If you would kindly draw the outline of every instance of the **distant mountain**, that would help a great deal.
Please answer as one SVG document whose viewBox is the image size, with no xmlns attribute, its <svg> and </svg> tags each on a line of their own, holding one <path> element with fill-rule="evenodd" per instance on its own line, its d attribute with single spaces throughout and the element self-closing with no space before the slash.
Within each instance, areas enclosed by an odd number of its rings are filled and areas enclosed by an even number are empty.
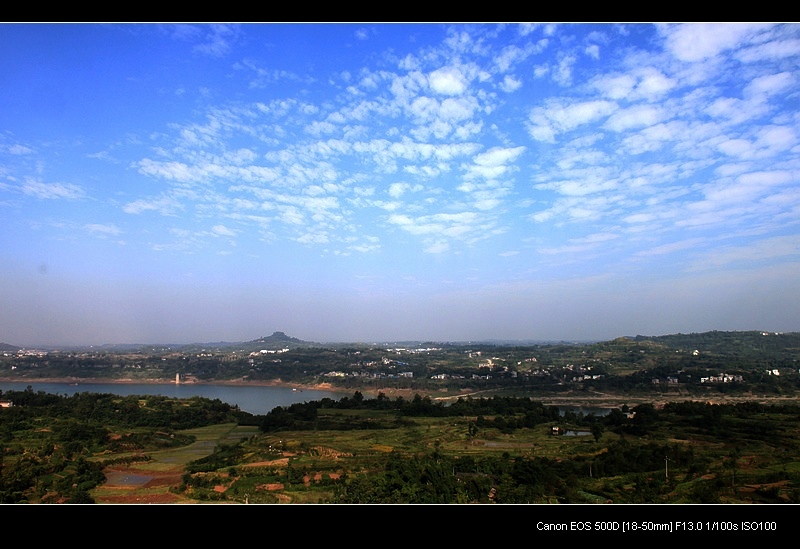
<svg viewBox="0 0 800 549">
<path fill-rule="evenodd" d="M 281 331 L 275 331 L 271 335 L 248 341 L 229 342 L 225 341 L 184 344 L 110 344 L 83 346 L 38 347 L 44 350 L 76 351 L 137 352 L 147 353 L 158 350 L 163 351 L 198 352 L 204 350 L 255 352 L 261 350 L 275 350 L 284 349 L 356 346 L 402 347 L 406 348 L 459 346 L 470 345 L 502 346 L 575 345 L 609 344 L 614 345 L 632 345 L 646 343 L 677 350 L 686 349 L 696 349 L 723 354 L 743 349 L 747 352 L 783 350 L 783 354 L 796 353 L 800 346 L 800 332 L 773 332 L 753 331 L 711 331 L 699 333 L 682 333 L 652 336 L 639 335 L 633 336 L 622 336 L 605 342 L 590 340 L 505 340 L 499 339 L 448 341 L 401 340 L 376 342 L 314 342 L 292 337 Z M 0 342 L 0 352 L 17 352 L 23 348 Z"/>
<path fill-rule="evenodd" d="M 272 332 L 272 335 L 267 336 L 241 343 L 236 344 L 237 348 L 253 351 L 258 351 L 264 349 L 270 350 L 285 349 L 294 349 L 298 347 L 316 347 L 320 345 L 311 341 L 307 341 L 289 336 L 282 332 Z"/>
<path fill-rule="evenodd" d="M 262 337 L 254 340 L 239 342 L 219 342 L 213 343 L 193 344 L 180 346 L 180 350 L 187 351 L 201 349 L 233 350 L 251 352 L 262 350 L 277 350 L 287 348 L 293 349 L 300 347 L 317 347 L 322 344 L 302 340 L 298 338 L 289 336 L 281 331 L 275 331 L 271 335 Z"/>
<path fill-rule="evenodd" d="M 287 345 L 291 344 L 298 345 L 307 345 L 312 343 L 310 342 L 306 342 L 295 337 L 291 337 L 280 331 L 276 331 L 271 335 L 246 343 L 255 343 L 267 345 Z"/>
</svg>

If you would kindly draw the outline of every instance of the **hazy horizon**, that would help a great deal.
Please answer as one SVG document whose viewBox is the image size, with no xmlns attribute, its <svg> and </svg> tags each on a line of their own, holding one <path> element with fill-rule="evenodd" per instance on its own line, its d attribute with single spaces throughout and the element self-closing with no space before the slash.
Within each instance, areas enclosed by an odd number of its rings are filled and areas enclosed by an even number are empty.
<svg viewBox="0 0 800 549">
<path fill-rule="evenodd" d="M 365 340 L 314 341 L 298 337 L 304 343 L 327 345 L 356 344 L 361 345 L 377 345 L 412 342 L 417 343 L 450 344 L 478 344 L 498 342 L 503 344 L 518 342 L 522 344 L 570 343 L 583 344 L 597 343 L 604 340 L 573 340 L 569 339 L 547 340 L 486 339 L 464 340 L 401 339 Z M 18 345 L 5 341 L 0 341 L 0 345 L 7 344 L 27 350 L 33 350 L 40 349 L 47 350 L 79 348 L 104 347 L 126 347 L 149 346 L 160 347 L 204 345 L 213 345 L 217 344 L 228 345 L 257 341 L 262 338 L 256 338 L 252 340 L 243 340 L 239 339 L 229 340 L 189 341 L 179 342 L 161 341 L 141 342 L 131 341 L 107 342 L 100 344 L 83 344 L 79 343 L 61 344 Z M 635 337 L 629 334 L 621 337 Z"/>
<path fill-rule="evenodd" d="M 481 339 L 459 340 L 414 339 L 354 340 L 320 341 L 310 340 L 288 334 L 286 336 L 297 339 L 304 343 L 326 345 L 354 344 L 361 345 L 383 345 L 403 343 L 421 343 L 460 345 L 465 344 L 518 344 L 522 345 L 531 344 L 587 344 L 600 343 L 620 338 L 650 337 L 654 338 L 677 335 L 705 334 L 709 332 L 675 332 L 667 334 L 622 334 L 613 338 L 597 340 L 593 339 L 586 340 L 580 339 Z M 270 337 L 262 336 L 251 340 L 241 340 L 243 339 L 175 342 L 164 341 L 138 342 L 133 341 L 107 342 L 100 344 L 41 344 L 37 346 L 15 345 L 6 341 L 0 341 L 0 345 L 7 344 L 27 350 L 40 350 L 81 349 L 96 347 L 132 347 L 145 346 L 162 347 L 204 345 L 226 345 L 245 344 Z M 745 332 L 758 332 L 769 335 L 778 334 L 795 334 L 799 332 L 769 332 L 762 330 L 733 330 L 732 333 Z M 709 330 L 713 332 L 718 330 Z"/>
<path fill-rule="evenodd" d="M 270 23 L 254 24 L 4 23 L 0 25 L 0 243 L 0 341 L 22 347 L 251 341 L 276 331 L 314 342 L 426 341 L 604 341 L 623 336 L 722 331 L 800 331 L 800 28 L 798 24 L 610 24 Z"/>
</svg>

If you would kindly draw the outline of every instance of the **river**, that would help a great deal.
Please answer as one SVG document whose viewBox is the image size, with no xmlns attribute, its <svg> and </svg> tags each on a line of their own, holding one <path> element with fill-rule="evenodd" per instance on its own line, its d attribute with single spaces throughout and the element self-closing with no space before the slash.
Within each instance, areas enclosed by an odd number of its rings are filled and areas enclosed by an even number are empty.
<svg viewBox="0 0 800 549">
<path fill-rule="evenodd" d="M 312 389 L 303 389 L 279 386 L 198 384 L 192 383 L 181 384 L 171 383 L 147 383 L 41 382 L 33 380 L 21 382 L 0 381 L 0 391 L 23 391 L 29 386 L 36 392 L 43 392 L 69 396 L 80 392 L 107 393 L 123 396 L 134 395 L 159 395 L 176 398 L 188 398 L 196 396 L 219 400 L 234 406 L 238 405 L 241 410 L 257 415 L 265 415 L 276 407 L 329 398 L 336 401 L 351 394 Z M 597 416 L 605 416 L 611 411 L 612 407 L 558 404 L 561 415 L 569 411 L 584 415 L 593 414 Z"/>
<path fill-rule="evenodd" d="M 278 406 L 288 406 L 292 404 L 320 400 L 324 398 L 330 398 L 337 401 L 346 395 L 330 391 L 274 386 L 197 384 L 155 383 L 87 383 L 41 382 L 32 380 L 23 382 L 0 382 L 0 391 L 24 391 L 29 385 L 34 392 L 43 392 L 69 396 L 83 392 L 116 394 L 120 396 L 137 395 L 159 395 L 176 398 L 188 398 L 196 396 L 218 400 L 236 406 L 243 411 L 258 415 L 266 414 Z"/>
</svg>

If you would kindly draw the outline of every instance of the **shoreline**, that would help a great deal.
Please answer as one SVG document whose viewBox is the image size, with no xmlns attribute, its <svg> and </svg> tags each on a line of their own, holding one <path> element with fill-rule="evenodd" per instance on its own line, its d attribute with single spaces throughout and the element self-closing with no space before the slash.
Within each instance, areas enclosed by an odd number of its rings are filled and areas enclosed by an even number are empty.
<svg viewBox="0 0 800 549">
<path fill-rule="evenodd" d="M 175 384 L 174 379 L 168 379 L 148 378 L 144 379 L 126 378 L 96 378 L 62 377 L 23 378 L 5 377 L 0 377 L 0 383 L 57 383 L 82 385 L 103 384 L 118 384 L 122 385 L 129 384 L 158 385 Z M 281 387 L 325 391 L 349 394 L 353 391 L 335 387 L 329 383 L 303 384 L 273 380 L 218 380 L 208 381 L 191 378 L 177 384 L 181 385 L 203 385 Z"/>
<path fill-rule="evenodd" d="M 763 404 L 775 404 L 800 403 L 800 396 L 747 395 L 667 395 L 663 394 L 643 395 L 619 395 L 611 393 L 581 394 L 557 394 L 549 393 L 539 395 L 533 394 L 527 395 L 547 406 L 576 406 L 594 408 L 619 408 L 625 405 L 631 408 L 640 404 L 649 403 L 659 408 L 670 402 L 681 402 L 690 401 L 714 404 L 732 404 L 744 402 L 755 402 Z M 351 396 L 357 391 L 370 398 L 376 398 L 380 392 L 390 398 L 413 398 L 416 394 L 429 397 L 434 401 L 445 402 L 470 397 L 480 398 L 486 394 L 490 397 L 494 394 L 494 390 L 476 391 L 461 391 L 443 395 L 441 391 L 426 391 L 422 390 L 385 388 L 381 389 L 359 388 L 341 388 L 326 382 L 310 384 L 287 382 L 280 380 L 255 380 L 243 379 L 206 381 L 190 377 L 178 384 L 188 385 L 247 386 L 276 387 L 332 392 L 343 396 Z M 26 378 L 2 376 L 0 383 L 52 383 L 81 385 L 104 384 L 175 384 L 174 379 L 152 378 L 139 379 L 133 378 L 106 378 L 56 377 Z"/>
</svg>

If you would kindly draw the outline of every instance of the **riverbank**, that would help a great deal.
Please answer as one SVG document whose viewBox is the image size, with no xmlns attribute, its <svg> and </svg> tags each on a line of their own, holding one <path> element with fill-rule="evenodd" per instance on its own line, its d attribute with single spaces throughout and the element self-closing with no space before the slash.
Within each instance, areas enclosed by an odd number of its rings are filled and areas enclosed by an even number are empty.
<svg viewBox="0 0 800 549">
<path fill-rule="evenodd" d="M 0 383 L 59 383 L 80 385 L 103 384 L 167 384 L 176 383 L 174 378 L 107 378 L 59 377 L 40 377 L 36 378 L 24 377 L 0 377 Z M 177 383 L 183 385 L 206 385 L 283 387 L 345 393 L 350 394 L 354 390 L 338 388 L 329 383 L 303 384 L 285 382 L 281 380 L 249 380 L 245 379 L 233 380 L 201 380 L 194 378 L 187 378 Z"/>
<path fill-rule="evenodd" d="M 800 396 L 755 395 L 750 393 L 739 395 L 718 394 L 700 395 L 655 393 L 647 395 L 639 395 L 604 393 L 587 393 L 582 391 L 561 393 L 528 393 L 524 395 L 514 395 L 529 397 L 549 406 L 578 406 L 592 408 L 620 408 L 624 406 L 631 408 L 641 404 L 652 404 L 659 409 L 669 402 L 681 402 L 690 401 L 714 404 L 733 404 L 747 402 L 776 405 L 785 404 L 800 404 Z M 480 391 L 464 390 L 446 390 L 428 391 L 416 389 L 382 388 L 343 388 L 327 382 L 308 384 L 286 382 L 279 379 L 269 380 L 236 379 L 230 380 L 201 380 L 190 376 L 180 381 L 180 385 L 279 387 L 301 390 L 324 391 L 350 397 L 358 390 L 367 398 L 376 398 L 380 392 L 388 398 L 392 399 L 400 397 L 408 399 L 418 394 L 446 404 L 461 398 L 488 398 L 502 394 L 495 389 L 489 389 Z M 45 377 L 37 378 L 0 376 L 0 383 L 60 383 L 72 385 L 113 384 L 175 384 L 174 378 L 113 378 Z"/>
<path fill-rule="evenodd" d="M 202 380 L 192 377 L 188 377 L 180 381 L 179 385 L 262 387 L 275 387 L 295 389 L 299 391 L 321 391 L 333 393 L 346 397 L 351 397 L 357 391 L 361 392 L 366 398 L 376 398 L 380 392 L 388 398 L 393 399 L 400 397 L 408 399 L 412 398 L 417 394 L 430 397 L 435 400 L 447 400 L 469 395 L 474 396 L 479 394 L 475 392 L 457 391 L 442 397 L 442 392 L 422 391 L 414 389 L 386 388 L 377 389 L 365 387 L 361 388 L 346 388 L 337 386 L 328 382 L 306 383 L 287 382 L 279 379 L 269 380 L 236 379 L 230 380 Z M 0 383 L 61 383 L 71 385 L 116 384 L 125 385 L 142 384 L 146 385 L 175 384 L 175 378 L 112 378 L 108 377 L 96 378 L 68 377 L 7 377 L 0 377 Z"/>
</svg>

